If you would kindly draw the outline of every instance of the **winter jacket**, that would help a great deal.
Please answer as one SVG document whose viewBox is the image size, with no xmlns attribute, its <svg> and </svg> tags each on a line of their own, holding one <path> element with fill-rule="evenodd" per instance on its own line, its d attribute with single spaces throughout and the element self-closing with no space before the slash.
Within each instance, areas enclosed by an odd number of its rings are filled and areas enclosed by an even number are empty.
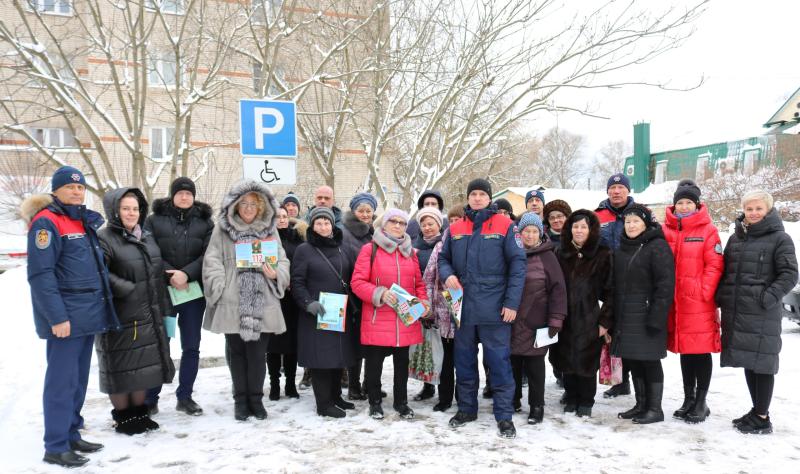
<svg viewBox="0 0 800 474">
<path fill-rule="evenodd" d="M 416 252 L 419 262 L 421 272 L 424 272 L 428 265 L 429 260 L 435 246 L 442 241 L 442 234 L 439 234 L 434 241 L 430 243 L 426 242 L 421 233 L 413 242 L 413 246 Z"/>
<path fill-rule="evenodd" d="M 776 210 L 772 209 L 760 222 L 746 227 L 743 223 L 743 215 L 736 220 L 734 233 L 729 239 L 724 252 L 725 269 L 716 296 L 721 309 L 722 325 L 722 338 L 721 367 L 742 367 L 761 374 L 777 374 L 779 366 L 778 355 L 781 349 L 781 333 L 782 299 L 798 281 L 798 266 L 793 240 L 784 230 L 783 224 Z"/>
<path fill-rule="evenodd" d="M 548 227 L 547 227 L 545 232 L 547 237 L 547 240 L 553 243 L 556 249 L 560 244 L 560 239 L 561 235 L 560 233 L 556 233 L 553 231 Z"/>
<path fill-rule="evenodd" d="M 52 333 L 52 327 L 66 321 L 70 321 L 70 337 L 78 337 L 101 333 L 120 327 L 113 307 L 111 290 L 97 234 L 104 221 L 100 214 L 81 205 L 65 205 L 48 193 L 28 197 L 21 206 L 21 215 L 29 224 L 27 248 L 27 276 L 30 287 L 35 327 L 39 337 L 43 339 L 56 338 Z"/>
<path fill-rule="evenodd" d="M 380 301 L 383 295 L 393 284 L 397 284 L 409 293 L 426 302 L 427 294 L 417 258 L 413 250 L 410 239 L 407 234 L 399 245 L 390 239 L 378 229 L 373 236 L 374 245 L 365 245 L 358 255 L 353 273 L 351 287 L 356 296 L 362 300 L 361 345 L 404 347 L 422 342 L 421 321 L 416 321 L 408 326 L 401 322 L 393 308 Z"/>
<path fill-rule="evenodd" d="M 144 230 L 140 240 L 123 228 L 118 212 L 120 200 L 128 192 L 135 194 L 139 202 L 140 215 L 139 226 L 144 224 L 148 206 L 144 196 L 140 190 L 135 188 L 119 188 L 105 194 L 103 201 L 108 224 L 98 233 L 108 269 L 115 309 L 121 325 L 121 330 L 102 334 L 96 340 L 100 391 L 109 394 L 126 393 L 147 389 L 171 382 L 176 372 L 169 351 L 169 345 L 162 318 L 171 310 L 165 282 L 165 272 L 159 248 L 149 232 Z"/>
<path fill-rule="evenodd" d="M 519 309 L 525 277 L 525 255 L 521 247 L 521 241 L 515 225 L 509 218 L 497 213 L 495 205 L 476 211 L 466 208 L 466 215 L 451 226 L 438 260 L 441 281 L 445 282 L 452 274 L 457 276 L 464 290 L 461 325 L 494 324 L 503 324 L 501 313 L 503 307 L 515 310 Z"/>
<path fill-rule="evenodd" d="M 346 283 L 350 281 L 353 270 L 353 258 L 342 244 L 343 236 L 339 228 L 333 227 L 333 238 L 323 238 L 310 227 L 307 231 L 307 242 L 300 245 L 296 250 L 291 270 L 291 280 L 292 294 L 299 309 L 298 326 L 298 364 L 306 368 L 317 369 L 326 369 L 350 367 L 355 364 L 355 352 L 351 332 L 358 332 L 361 328 L 353 326 L 352 312 L 354 307 L 348 303 L 346 314 L 345 332 L 341 332 L 317 329 L 317 316 L 307 312 L 306 308 L 311 302 L 318 301 L 320 292 L 348 294 L 348 299 L 354 298 L 342 284 L 342 279 Z M 337 271 L 332 270 L 319 251 L 321 251 Z"/>
<path fill-rule="evenodd" d="M 281 354 L 297 354 L 298 334 L 298 320 L 300 309 L 297 305 L 291 292 L 291 286 L 285 292 L 284 296 L 281 300 L 281 309 L 287 329 L 283 334 L 270 334 L 267 340 L 267 352 Z M 291 270 L 296 249 L 304 242 L 308 224 L 291 217 L 288 228 L 278 230 L 282 245 L 289 261 Z"/>
<path fill-rule="evenodd" d="M 599 359 L 603 341 L 599 336 L 599 325 L 611 330 L 613 326 L 613 263 L 611 250 L 601 243 L 599 221 L 593 212 L 584 209 L 573 212 L 567 220 L 562 236 L 561 246 L 556 250 L 567 288 L 568 309 L 566 318 L 559 334 L 559 342 L 550 350 L 549 359 L 556 369 L 568 374 L 572 373 L 582 376 L 594 376 L 599 368 Z M 590 235 L 580 250 L 572 244 L 572 225 L 580 216 L 586 216 L 590 223 Z"/>
<path fill-rule="evenodd" d="M 453 339 L 455 331 L 455 323 L 452 318 L 446 301 L 442 293 L 446 288 L 439 277 L 438 260 L 443 244 L 440 239 L 433 248 L 429 256 L 429 260 L 423 272 L 423 279 L 425 283 L 426 291 L 429 300 L 431 304 L 432 318 L 436 326 L 438 326 L 441 337 L 447 339 Z"/>
<path fill-rule="evenodd" d="M 615 319 L 611 350 L 612 354 L 622 358 L 636 360 L 657 360 L 666 357 L 667 329 L 668 313 L 673 301 L 675 284 L 675 266 L 672 252 L 659 224 L 652 224 L 635 239 L 629 239 L 624 233 L 620 240 L 620 246 L 614 254 L 614 274 L 615 288 L 614 299 Z"/>
<path fill-rule="evenodd" d="M 187 274 L 189 281 L 196 281 L 202 283 L 202 271 L 203 257 L 207 248 L 214 226 L 211 207 L 207 204 L 197 201 L 188 209 L 180 209 L 175 207 L 170 198 L 164 198 L 153 201 L 153 213 L 145 219 L 144 229 L 150 232 L 161 250 L 162 258 L 164 262 L 165 270 L 180 270 Z"/>
<path fill-rule="evenodd" d="M 634 199 L 629 196 L 625 205 L 620 208 L 614 208 L 611 204 L 609 198 L 601 202 L 595 212 L 599 220 L 601 227 L 601 243 L 609 247 L 612 251 L 616 251 L 619 246 L 620 239 L 624 230 L 624 220 L 623 213 L 625 209 L 634 203 Z"/>
<path fill-rule="evenodd" d="M 668 326 L 668 350 L 674 353 L 690 354 L 717 353 L 721 350 L 719 317 L 714 297 L 723 269 L 722 248 L 718 231 L 711 221 L 706 205 L 701 205 L 696 214 L 683 218 L 675 217 L 674 206 L 666 208 L 666 216 L 663 231 L 674 255 L 676 276 L 674 301 L 669 313 Z"/>
<path fill-rule="evenodd" d="M 284 333 L 286 329 L 280 303 L 289 284 L 289 263 L 276 229 L 276 210 L 278 206 L 273 193 L 266 185 L 250 180 L 243 180 L 234 185 L 224 198 L 203 262 L 203 277 L 207 307 L 203 327 L 215 333 L 238 334 L 246 341 L 258 339 L 261 333 Z M 249 242 L 256 239 L 277 241 L 278 259 L 276 271 L 278 280 L 267 279 L 260 269 L 241 270 L 236 268 L 235 245 L 237 241 Z M 259 194 L 266 202 L 265 212 L 249 224 L 245 224 L 234 211 L 237 203 L 250 191 Z"/>
<path fill-rule="evenodd" d="M 550 242 L 545 242 L 534 248 L 525 250 L 527 262 L 525 284 L 519 311 L 512 327 L 511 350 L 513 355 L 528 356 L 542 356 L 546 354 L 549 346 L 534 349 L 534 341 L 536 337 L 536 331 L 541 328 L 552 328 L 561 329 L 567 314 L 567 301 L 566 286 L 561 268 L 554 252 L 555 246 Z"/>
</svg>

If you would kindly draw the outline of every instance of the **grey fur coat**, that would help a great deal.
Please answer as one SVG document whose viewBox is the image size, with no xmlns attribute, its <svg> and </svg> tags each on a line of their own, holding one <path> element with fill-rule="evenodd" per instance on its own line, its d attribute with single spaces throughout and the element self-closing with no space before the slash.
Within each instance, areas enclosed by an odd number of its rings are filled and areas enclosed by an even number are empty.
<svg viewBox="0 0 800 474">
<path fill-rule="evenodd" d="M 287 331 L 280 303 L 289 284 L 290 275 L 289 270 L 290 266 L 276 229 L 276 217 L 277 201 L 268 186 L 246 179 L 235 184 L 223 200 L 219 215 L 204 258 L 203 277 L 207 307 L 203 327 L 215 333 L 238 334 L 246 341 L 257 340 L 262 333 L 280 334 Z M 235 245 L 237 241 L 250 241 L 255 239 L 273 239 L 277 241 L 278 253 L 277 280 L 267 279 L 260 270 L 240 270 L 236 268 Z M 250 192 L 258 194 L 266 203 L 265 211 L 250 224 L 245 224 L 234 211 L 237 203 Z"/>
</svg>

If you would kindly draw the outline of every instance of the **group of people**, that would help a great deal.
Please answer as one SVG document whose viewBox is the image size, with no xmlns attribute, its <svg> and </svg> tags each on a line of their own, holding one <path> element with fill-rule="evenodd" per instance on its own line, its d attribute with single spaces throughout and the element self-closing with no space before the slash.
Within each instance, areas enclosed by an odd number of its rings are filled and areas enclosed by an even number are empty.
<svg viewBox="0 0 800 474">
<path fill-rule="evenodd" d="M 66 466 L 82 466 L 102 445 L 81 439 L 82 412 L 93 344 L 97 350 L 101 392 L 109 394 L 115 430 L 128 435 L 157 429 L 158 399 L 162 384 L 171 383 L 176 371 L 169 354 L 168 319 L 177 317 L 182 347 L 176 410 L 198 417 L 204 411 L 191 397 L 198 369 L 201 328 L 225 335 L 225 355 L 231 378 L 235 420 L 265 419 L 264 385 L 269 372 L 269 399 L 280 399 L 280 374 L 285 375 L 284 396 L 297 399 L 296 368 L 304 367 L 303 382 L 311 384 L 319 416 L 341 418 L 360 400 L 367 400 L 371 418 L 384 418 L 381 376 L 386 357 L 393 358 L 392 408 L 403 420 L 415 417 L 408 401 L 409 347 L 422 343 L 426 330 L 441 340 L 443 351 L 435 411 L 448 411 L 456 400 L 457 409 L 448 424 L 456 429 L 478 418 L 479 344 L 487 377 L 483 396 L 491 398 L 500 437 L 514 438 L 513 414 L 522 410 L 522 387 L 528 383 L 529 424 L 543 422 L 546 354 L 563 389 L 563 412 L 591 417 L 602 350 L 622 359 L 627 378 L 607 396 L 623 395 L 632 383 L 636 405 L 618 415 L 640 425 L 663 421 L 664 376 L 661 361 L 669 351 L 680 354 L 685 400 L 674 416 L 696 424 L 711 414 L 706 400 L 712 372 L 711 353 L 721 352 L 721 366 L 743 367 L 753 407 L 733 424 L 742 433 L 771 433 L 769 410 L 781 341 L 781 298 L 798 282 L 796 251 L 767 192 L 753 191 L 742 197 L 742 213 L 724 250 L 697 185 L 688 179 L 679 184 L 662 226 L 647 207 L 633 201 L 627 176 L 618 173 L 608 179 L 608 198 L 595 210 L 573 210 L 563 199 L 547 202 L 541 189 L 525 195 L 526 211 L 517 218 L 507 200 L 493 201 L 491 182 L 474 178 L 466 189 L 467 203 L 445 211 L 443 196 L 431 189 L 420 195 L 415 216 L 391 207 L 378 216 L 378 200 L 367 191 L 354 195 L 345 213 L 338 209 L 332 188 L 323 185 L 314 192 L 314 205 L 302 216 L 300 199 L 290 192 L 280 202 L 266 184 L 246 180 L 237 183 L 225 194 L 215 219 L 210 206 L 196 200 L 195 184 L 184 176 L 172 182 L 168 198 L 155 200 L 151 215 L 143 192 L 130 186 L 108 191 L 103 200 L 105 218 L 85 207 L 85 176 L 77 169 L 65 166 L 54 172 L 51 194 L 31 196 L 20 209 L 29 223 L 28 270 L 37 334 L 47 342 L 47 369 L 44 388 L 45 462 Z M 346 294 L 343 330 L 333 331 L 317 322 L 326 312 L 321 293 Z M 277 248 L 274 261 L 242 266 L 236 245 L 255 243 Z M 406 325 L 395 312 L 398 296 L 397 286 L 423 303 L 423 317 Z M 457 322 L 442 292 L 464 290 L 460 318 Z M 426 383 L 413 400 L 434 398 L 437 386 Z M 170 296 L 182 291 L 201 293 L 177 305 Z"/>
</svg>

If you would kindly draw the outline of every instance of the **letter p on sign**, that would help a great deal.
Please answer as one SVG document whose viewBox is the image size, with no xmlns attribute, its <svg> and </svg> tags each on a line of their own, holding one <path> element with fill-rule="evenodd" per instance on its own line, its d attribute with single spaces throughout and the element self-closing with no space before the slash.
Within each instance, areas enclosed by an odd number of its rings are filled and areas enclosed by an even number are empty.
<svg viewBox="0 0 800 474">
<path fill-rule="evenodd" d="M 249 100 L 241 99 L 240 104 L 240 133 L 241 153 L 245 156 L 297 157 L 296 139 L 296 107 L 294 102 L 266 100 Z"/>
</svg>

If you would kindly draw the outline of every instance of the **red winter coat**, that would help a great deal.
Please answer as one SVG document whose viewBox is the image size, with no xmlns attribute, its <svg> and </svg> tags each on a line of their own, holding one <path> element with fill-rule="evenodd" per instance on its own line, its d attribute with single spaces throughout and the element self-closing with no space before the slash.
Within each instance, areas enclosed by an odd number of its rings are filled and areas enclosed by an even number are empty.
<svg viewBox="0 0 800 474">
<path fill-rule="evenodd" d="M 370 266 L 373 247 L 373 243 L 367 243 L 362 247 L 357 259 L 351 282 L 351 287 L 356 296 L 363 301 L 361 327 L 361 344 L 368 345 L 398 347 L 405 347 L 423 342 L 421 322 L 417 321 L 409 326 L 405 326 L 391 307 L 380 302 L 383 293 L 396 283 L 410 293 L 427 302 L 427 294 L 416 254 L 412 247 L 410 238 L 406 234 L 404 242 L 398 246 L 380 231 L 376 231 L 372 240 L 377 245 L 375 259 Z"/>
<path fill-rule="evenodd" d="M 714 296 L 723 271 L 723 261 L 722 248 L 718 231 L 712 223 L 705 205 L 701 204 L 698 213 L 682 219 L 675 216 L 673 206 L 667 208 L 664 229 L 665 237 L 673 252 L 676 268 L 676 282 L 674 298 L 668 321 L 668 350 L 674 353 L 688 354 L 719 353 L 721 349 L 719 320 Z"/>
</svg>

